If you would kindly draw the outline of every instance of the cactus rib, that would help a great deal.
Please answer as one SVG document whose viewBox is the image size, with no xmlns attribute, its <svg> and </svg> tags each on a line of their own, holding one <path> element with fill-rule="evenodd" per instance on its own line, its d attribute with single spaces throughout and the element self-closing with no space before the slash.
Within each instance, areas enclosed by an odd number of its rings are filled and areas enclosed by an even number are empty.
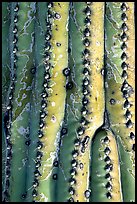
<svg viewBox="0 0 137 204">
<path fill-rule="evenodd" d="M 51 9 L 51 16 L 50 20 L 52 21 L 51 27 L 50 41 L 51 46 L 50 50 L 51 54 L 46 53 L 45 60 L 48 60 L 51 65 L 50 70 L 50 76 L 48 76 L 48 73 L 45 73 L 45 79 L 49 81 L 48 88 L 47 107 L 43 109 L 47 111 L 47 115 L 40 125 L 43 133 L 43 137 L 39 139 L 42 144 L 42 147 L 40 151 L 42 154 L 41 162 L 40 160 L 41 165 L 38 170 L 39 170 L 41 176 L 39 178 L 39 185 L 37 188 L 37 194 L 38 194 L 35 198 L 36 201 L 50 201 L 51 197 L 50 186 L 52 175 L 53 163 L 57 153 L 57 148 L 59 137 L 59 132 L 64 116 L 65 99 L 66 95 L 65 86 L 65 77 L 62 72 L 68 65 L 67 45 L 68 37 L 67 23 L 68 19 L 68 12 L 69 4 L 63 3 L 54 3 Z M 62 34 L 58 35 L 59 31 Z M 60 79 L 62 83 L 59 83 Z M 45 188 L 46 185 L 49 188 Z M 60 44 L 60 46 L 57 45 Z M 58 84 L 58 86 L 55 85 Z"/>
<path fill-rule="evenodd" d="M 129 3 L 107 3 L 106 8 L 106 56 L 106 77 L 105 81 L 106 85 L 106 107 L 109 114 L 110 126 L 117 138 L 122 142 L 122 147 L 120 144 L 119 152 L 120 156 L 122 153 L 121 160 L 121 176 L 123 196 L 123 201 L 129 201 L 134 200 L 134 139 L 132 140 L 130 135 L 134 134 L 134 97 L 135 99 L 134 90 L 134 86 L 135 81 L 134 76 L 134 41 L 131 39 L 134 39 L 134 8 L 133 3 Z M 132 183 L 132 192 L 127 192 L 127 187 L 123 183 L 128 182 Z M 129 161 L 127 162 L 123 155 L 125 149 L 125 156 Z M 119 122 L 119 117 L 121 119 Z"/>
<path fill-rule="evenodd" d="M 89 27 L 90 34 L 91 33 L 89 37 L 85 37 L 84 42 L 87 38 L 88 40 L 89 38 L 90 44 L 87 49 L 89 49 L 90 56 L 88 57 L 84 56 L 84 60 L 89 60 L 90 64 L 88 68 L 89 72 L 89 77 L 88 75 L 89 82 L 89 86 L 84 85 L 84 87 L 89 88 L 88 89 L 90 93 L 85 97 L 84 95 L 84 98 L 88 99 L 89 103 L 87 104 L 87 108 L 88 112 L 85 116 L 86 121 L 88 121 L 88 123 L 85 127 L 85 131 L 81 136 L 81 140 L 80 153 L 77 158 L 79 164 L 83 163 L 83 169 L 79 168 L 76 177 L 77 184 L 75 190 L 76 188 L 76 192 L 74 196 L 74 200 L 79 200 L 80 202 L 89 200 L 89 196 L 85 196 L 87 195 L 86 193 L 89 189 L 89 170 L 90 164 L 89 166 L 90 158 L 90 152 L 92 149 L 90 150 L 90 148 L 91 140 L 93 136 L 96 129 L 100 127 L 103 123 L 104 105 L 104 90 L 103 92 L 104 85 L 102 71 L 104 64 L 103 66 L 104 57 L 103 59 L 104 53 L 104 44 L 102 38 L 103 40 L 104 34 L 103 24 L 104 8 L 104 3 L 95 3 L 93 2 L 85 8 L 85 12 L 87 16 L 86 18 L 90 19 L 91 23 L 91 25 L 87 26 L 87 24 L 85 24 L 85 29 Z M 85 80 L 87 77 L 86 72 L 85 74 Z M 98 27 L 96 27 L 96 22 L 98 25 Z M 94 30 L 94 35 L 92 31 L 92 30 Z M 95 83 L 97 79 L 98 83 Z M 92 13 L 89 15 L 90 11 Z M 84 34 L 87 35 L 89 34 Z M 94 125 L 93 123 L 94 120 Z"/>
<path fill-rule="evenodd" d="M 28 74 L 33 65 L 32 59 L 33 57 L 33 53 L 32 49 L 33 45 L 33 32 L 34 26 L 33 28 L 34 22 L 34 8 L 33 3 L 10 3 L 11 14 L 11 18 L 14 23 L 12 23 L 11 27 L 13 34 L 11 37 L 13 45 L 11 51 L 11 66 L 13 70 L 12 73 L 12 83 L 10 88 L 14 93 L 12 98 L 10 107 L 12 112 L 12 116 L 10 126 L 10 130 L 11 138 L 10 136 L 12 147 L 12 152 L 9 152 L 9 156 L 7 158 L 11 159 L 11 169 L 9 173 L 11 175 L 9 178 L 10 185 L 9 188 L 9 201 L 23 201 L 26 191 L 25 187 L 26 185 L 26 181 L 25 179 L 26 175 L 27 157 L 26 153 L 27 147 L 25 143 L 28 135 L 29 129 L 28 125 L 29 115 L 29 99 L 31 91 L 31 83 L 32 79 L 31 75 L 28 79 Z M 22 183 L 21 188 L 18 187 L 20 183 Z M 24 25 L 24 30 L 22 29 L 22 25 Z M 19 155 L 17 160 L 16 155 Z M 25 43 L 23 42 L 25 38 Z"/>
<path fill-rule="evenodd" d="M 91 182 L 90 186 L 91 192 L 90 201 L 93 202 L 121 202 L 122 200 L 121 187 L 120 182 L 119 161 L 118 153 L 117 148 L 116 141 L 114 136 L 110 130 L 104 129 L 102 128 L 94 137 L 93 139 L 92 148 L 93 149 L 91 157 Z"/>
</svg>

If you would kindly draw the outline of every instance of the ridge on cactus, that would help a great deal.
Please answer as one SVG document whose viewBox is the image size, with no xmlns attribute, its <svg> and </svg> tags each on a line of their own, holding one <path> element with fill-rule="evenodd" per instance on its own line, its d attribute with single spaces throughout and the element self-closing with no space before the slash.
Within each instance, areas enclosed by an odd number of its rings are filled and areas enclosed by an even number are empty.
<svg viewBox="0 0 137 204">
<path fill-rule="evenodd" d="M 2 202 L 135 202 L 135 27 L 134 2 L 2 2 Z"/>
</svg>

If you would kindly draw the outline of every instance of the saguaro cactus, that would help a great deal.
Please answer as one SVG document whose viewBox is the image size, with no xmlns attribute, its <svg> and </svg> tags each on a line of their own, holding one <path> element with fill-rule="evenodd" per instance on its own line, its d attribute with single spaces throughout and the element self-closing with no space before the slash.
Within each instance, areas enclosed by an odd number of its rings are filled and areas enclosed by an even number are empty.
<svg viewBox="0 0 137 204">
<path fill-rule="evenodd" d="M 134 2 L 128 2 L 14 2 L 2 2 L 2 9 L 2 200 L 8 202 L 106 202 L 130 202 L 135 200 L 135 114 L 135 76 L 135 49 L 134 41 L 135 37 L 134 24 Z"/>
</svg>

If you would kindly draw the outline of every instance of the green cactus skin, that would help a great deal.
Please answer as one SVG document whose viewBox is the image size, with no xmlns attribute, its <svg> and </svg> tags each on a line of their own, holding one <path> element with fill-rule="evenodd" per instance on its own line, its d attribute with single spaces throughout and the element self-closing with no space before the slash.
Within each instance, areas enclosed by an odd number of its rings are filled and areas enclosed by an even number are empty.
<svg viewBox="0 0 137 204">
<path fill-rule="evenodd" d="M 134 172 L 134 138 L 131 139 L 131 136 L 135 134 L 134 125 L 134 101 L 135 97 L 134 92 L 135 81 L 134 76 L 135 67 L 134 62 L 134 37 L 134 3 L 125 2 L 124 4 L 119 2 L 112 2 L 106 4 L 106 15 L 105 20 L 106 38 L 105 36 L 106 44 L 106 77 L 105 81 L 106 89 L 106 107 L 108 111 L 109 116 L 110 126 L 117 138 L 121 141 L 119 151 L 120 156 L 121 154 L 121 175 L 122 183 L 123 201 L 128 202 L 134 199 L 135 195 Z M 130 190 L 128 190 L 127 186 L 130 182 Z M 128 27 L 128 32 L 126 28 L 126 27 Z M 128 68 L 125 67 L 128 66 Z"/>
<path fill-rule="evenodd" d="M 9 202 L 126 202 L 135 200 L 135 175 L 134 171 L 135 165 L 134 161 L 135 125 L 135 48 L 134 41 L 135 37 L 134 24 L 134 2 L 50 2 L 2 2 L 2 102 L 3 107 L 2 120 L 2 200 Z"/>
<path fill-rule="evenodd" d="M 48 97 L 46 98 L 47 106 L 44 111 L 47 111 L 47 115 L 43 121 L 43 127 L 41 127 L 43 133 L 43 137 L 39 139 L 42 144 L 42 147 L 40 151 L 43 155 L 40 161 L 41 165 L 38 169 L 41 175 L 38 179 L 39 184 L 37 188 L 37 194 L 32 195 L 35 196 L 35 201 L 41 201 L 43 202 L 52 201 L 52 195 L 53 193 L 51 189 L 52 188 L 53 178 L 52 171 L 53 167 L 53 163 L 56 157 L 58 150 L 57 151 L 59 136 L 59 131 L 64 117 L 66 90 L 65 88 L 66 80 L 65 76 L 63 75 L 63 71 L 68 65 L 68 27 L 67 29 L 68 19 L 69 3 L 57 3 L 55 2 L 50 10 L 54 17 L 49 18 L 49 24 L 51 20 L 51 30 L 48 32 L 51 32 L 51 41 L 50 39 L 51 47 L 48 53 L 51 53 L 49 60 L 46 55 L 44 59 L 48 61 L 51 65 L 50 70 L 50 78 L 48 84 L 47 93 L 48 91 Z M 55 85 L 58 84 L 58 86 Z"/>
<path fill-rule="evenodd" d="M 9 51 L 8 40 L 7 40 L 9 36 L 9 29 L 10 21 L 9 14 L 10 16 L 8 5 L 9 7 L 8 2 L 3 2 L 2 5 L 2 42 L 2 51 L 3 49 L 2 56 L 2 191 L 4 191 L 5 179 L 5 170 L 6 164 L 5 160 L 6 156 L 6 142 L 5 125 L 5 121 L 7 113 L 6 112 L 6 108 L 8 100 L 7 98 L 7 94 L 10 82 L 10 78 L 9 59 L 10 59 L 9 55 Z"/>
<path fill-rule="evenodd" d="M 69 48 L 71 52 L 69 52 L 69 65 L 70 73 L 67 77 L 67 87 L 66 108 L 65 113 L 64 124 L 62 125 L 61 136 L 61 142 L 59 154 L 59 158 L 58 179 L 59 181 L 56 186 L 57 191 L 56 193 L 58 202 L 65 202 L 72 199 L 70 194 L 69 191 L 70 185 L 71 173 L 70 173 L 73 168 L 71 164 L 72 160 L 73 160 L 72 153 L 73 152 L 75 148 L 74 143 L 77 138 L 77 132 L 76 132 L 80 125 L 79 121 L 80 117 L 81 114 L 80 114 L 82 106 L 81 102 L 82 94 L 82 81 L 83 77 L 82 72 L 83 72 L 82 57 L 82 51 L 84 50 L 84 46 L 82 40 L 82 33 L 80 32 L 81 28 L 81 26 L 85 26 L 83 21 L 79 22 L 77 22 L 78 17 L 76 16 L 75 15 L 75 10 L 74 5 L 71 4 L 70 10 L 69 31 L 70 31 L 69 36 Z M 82 3 L 77 5 L 81 11 L 85 7 L 85 3 Z M 84 14 L 83 16 L 82 14 L 82 20 L 83 18 Z"/>
<path fill-rule="evenodd" d="M 30 110 L 31 108 L 30 117 L 30 142 L 31 142 L 28 149 L 28 159 L 27 180 L 27 185 L 26 183 L 27 194 L 26 201 L 28 202 L 33 201 L 33 196 L 32 198 L 34 186 L 36 185 L 35 181 L 35 177 L 34 173 L 36 164 L 36 156 L 39 138 L 38 139 L 39 121 L 40 117 L 41 103 L 42 97 L 39 97 L 42 95 L 43 91 L 44 72 L 45 72 L 43 60 L 44 58 L 45 45 L 44 47 L 45 41 L 45 36 L 47 28 L 46 24 L 47 12 L 47 2 L 37 2 L 36 5 L 36 9 L 35 30 L 35 36 L 34 47 L 35 63 L 34 76 L 32 84 L 32 97 L 30 102 L 31 104 Z"/>
<path fill-rule="evenodd" d="M 89 3 L 74 3 L 71 8 L 70 17 L 69 29 L 70 33 L 70 48 L 71 52 L 69 55 L 69 67 L 71 71 L 70 76 L 68 80 L 73 82 L 73 86 L 71 90 L 67 90 L 66 108 L 66 112 L 65 123 L 63 127 L 67 127 L 67 134 L 63 135 L 61 145 L 60 147 L 59 174 L 58 178 L 60 182 L 57 184 L 58 194 L 58 201 L 68 200 L 71 201 L 88 201 L 88 199 L 85 195 L 85 193 L 88 189 L 89 183 L 89 174 L 88 174 L 90 158 L 89 159 L 90 145 L 90 136 L 92 139 L 95 129 L 103 124 L 103 78 L 101 74 L 101 70 L 103 65 L 103 50 L 104 46 L 102 41 L 103 33 L 103 4 L 97 6 L 93 4 L 89 7 Z M 102 15 L 99 19 L 100 29 L 99 34 L 96 30 L 97 37 L 99 35 L 99 42 L 100 46 L 96 49 L 94 45 L 93 51 L 90 46 L 86 47 L 84 40 L 88 38 L 83 37 L 87 31 L 85 29 L 88 25 L 88 23 L 85 24 L 85 20 L 88 15 L 86 13 L 87 8 L 90 8 L 93 13 L 90 18 L 97 18 L 94 11 L 95 11 L 97 7 L 100 13 L 98 15 Z M 92 79 L 92 74 L 87 76 L 87 69 L 83 69 L 87 66 L 83 59 L 88 60 L 87 55 L 83 55 L 84 51 L 87 47 L 93 54 L 100 51 L 100 54 L 95 55 L 95 59 L 92 55 L 91 57 L 92 65 L 93 69 L 88 66 L 88 72 L 93 72 L 93 76 L 96 76 L 100 82 L 99 86 L 97 91 L 101 92 L 100 97 L 97 97 L 98 103 L 94 102 L 94 94 L 90 85 L 87 85 L 85 79 L 90 80 L 91 85 L 95 83 L 93 77 Z M 89 105 L 87 105 L 89 114 L 82 116 L 81 110 L 87 106 L 82 104 L 80 100 L 84 98 L 84 92 L 89 89 L 93 93 L 87 96 L 89 100 Z M 92 125 L 91 126 L 90 117 L 94 118 L 94 108 L 98 109 L 101 113 L 97 115 L 96 127 Z M 93 45 L 94 43 L 95 36 L 91 35 L 90 40 Z M 98 71 L 94 64 L 97 57 L 98 57 Z M 83 126 L 83 118 L 85 118 L 89 123 Z M 75 142 L 79 137 L 81 144 L 77 146 Z M 75 159 L 75 155 L 74 151 L 78 151 L 78 154 Z M 93 23 L 89 31 L 91 32 L 94 26 Z M 76 170 L 76 175 L 73 175 L 72 170 Z M 92 117 L 90 112 L 91 108 L 93 112 Z M 80 134 L 84 128 L 85 133 Z M 86 138 L 87 144 L 83 144 Z M 83 152 L 85 148 L 87 151 Z M 75 168 L 75 162 L 77 163 Z M 81 126 L 83 128 L 80 130 Z M 90 96 L 93 95 L 93 98 Z M 58 186 L 61 185 L 61 188 Z M 85 64 L 84 66 L 83 61 Z"/>
<path fill-rule="evenodd" d="M 15 201 L 22 202 L 26 194 L 26 181 L 27 155 L 27 148 L 29 132 L 29 125 L 28 127 L 29 120 L 30 98 L 31 91 L 32 77 L 31 70 L 34 65 L 33 61 L 34 55 L 33 51 L 34 41 L 34 21 L 35 7 L 35 3 L 25 3 L 23 2 L 18 4 L 14 3 L 11 3 L 11 15 L 11 19 L 14 19 L 13 35 L 13 41 L 17 39 L 17 42 L 13 43 L 14 44 L 13 49 L 11 55 L 13 55 L 15 60 L 17 58 L 16 62 L 14 62 L 15 74 L 16 79 L 14 84 L 14 92 L 12 100 L 12 114 L 11 129 L 10 129 L 12 149 L 11 156 L 12 157 L 11 164 L 11 175 L 9 179 L 10 186 L 9 187 L 9 201 L 11 202 Z M 16 18 L 17 15 L 17 20 Z"/>
<path fill-rule="evenodd" d="M 96 129 L 100 127 L 103 123 L 104 107 L 104 87 L 103 76 L 101 72 L 101 71 L 104 67 L 104 41 L 102 40 L 104 36 L 104 4 L 103 2 L 99 3 L 95 3 L 93 2 L 89 4 L 87 1 L 87 7 L 85 11 L 86 15 L 90 18 L 91 22 L 91 25 L 86 25 L 84 28 L 89 27 L 90 32 L 90 36 L 89 37 L 85 37 L 85 40 L 89 38 L 90 43 L 89 47 L 86 49 L 89 49 L 90 55 L 89 57 L 84 56 L 84 58 L 88 58 L 86 59 L 90 61 L 90 66 L 88 67 L 90 75 L 88 76 L 87 77 L 85 73 L 85 79 L 88 78 L 90 83 L 87 87 L 90 93 L 86 96 L 83 96 L 88 99 L 89 102 L 86 107 L 88 111 L 88 114 L 84 116 L 88 123 L 87 125 L 84 125 L 85 131 L 83 135 L 81 135 L 82 145 L 81 143 L 80 148 L 79 147 L 80 152 L 77 158 L 79 164 L 82 163 L 84 168 L 80 169 L 79 167 L 76 177 L 77 184 L 75 188 L 76 192 L 74 195 L 74 200 L 79 200 L 80 202 L 84 202 L 84 201 L 88 202 L 89 198 L 86 193 L 89 189 L 89 179 L 90 157 L 90 146 L 91 140 L 94 134 Z M 91 16 L 90 17 L 89 12 L 87 8 L 89 8 L 91 12 Z M 90 142 L 85 142 L 85 141 L 88 137 L 89 141 Z M 98 28 L 96 27 L 96 23 L 98 24 Z M 97 79 L 98 83 L 95 83 Z M 93 31 L 94 29 L 94 33 L 93 35 Z M 80 12 L 79 15 L 81 15 Z"/>
<path fill-rule="evenodd" d="M 2 12 L 3 10 L 2 15 L 2 51 L 3 49 L 2 56 L 2 87 L 3 85 L 2 94 L 2 105 L 4 106 L 3 109 L 6 106 L 5 101 L 7 101 L 7 92 L 9 87 L 10 77 L 10 65 L 9 58 L 10 60 L 9 55 L 9 49 L 8 40 L 7 40 L 9 37 L 9 29 L 10 21 L 9 14 L 10 16 L 9 9 L 9 3 L 7 2 L 3 2 L 2 5 Z"/>
<path fill-rule="evenodd" d="M 120 181 L 119 162 L 117 147 L 115 138 L 111 131 L 106 129 L 106 130 L 102 128 L 98 133 L 94 136 L 92 145 L 91 164 L 91 175 L 90 173 L 91 179 L 90 189 L 91 191 L 90 202 L 121 202 L 122 200 L 121 187 Z"/>
</svg>

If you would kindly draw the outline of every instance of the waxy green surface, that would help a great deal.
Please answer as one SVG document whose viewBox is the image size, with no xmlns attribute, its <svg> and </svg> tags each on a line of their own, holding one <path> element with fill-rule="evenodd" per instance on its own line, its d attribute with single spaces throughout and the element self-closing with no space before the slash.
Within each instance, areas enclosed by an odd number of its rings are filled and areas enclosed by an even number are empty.
<svg viewBox="0 0 137 204">
<path fill-rule="evenodd" d="M 51 18 L 54 29 L 51 41 L 54 48 L 51 48 L 51 67 L 50 72 L 51 76 L 48 103 L 49 116 L 45 119 L 45 123 L 51 124 L 50 122 L 52 113 L 56 113 L 57 125 L 52 124 L 44 128 L 45 140 L 42 141 L 46 147 L 42 152 L 44 153 L 44 158 L 41 163 L 42 165 L 41 169 L 42 177 L 38 178 L 39 184 L 37 197 L 33 198 L 32 194 L 33 190 L 34 173 L 36 164 L 37 142 L 39 141 L 38 134 L 40 119 L 41 104 L 45 69 L 44 67 L 45 35 L 47 30 L 48 2 L 19 2 L 19 6 L 17 28 L 17 61 L 15 71 L 14 68 L 13 41 L 14 37 L 13 31 L 14 27 L 14 18 L 17 13 L 13 10 L 17 4 L 16 2 L 2 2 L 2 50 L 2 102 L 3 108 L 2 121 L 2 178 L 3 190 L 5 190 L 6 136 L 5 131 L 4 116 L 8 102 L 10 82 L 14 74 L 16 75 L 15 86 L 13 93 L 12 106 L 11 137 L 12 149 L 10 185 L 8 190 L 9 194 L 9 202 L 30 202 L 34 201 L 66 202 L 69 198 L 74 196 L 69 194 L 69 180 L 71 177 L 70 171 L 72 168 L 71 162 L 73 158 L 71 152 L 75 149 L 74 142 L 77 137 L 77 129 L 81 126 L 80 121 L 81 117 L 82 99 L 83 98 L 82 87 L 84 77 L 83 72 L 84 67 L 82 53 L 86 47 L 83 44 L 83 31 L 85 28 L 84 20 L 87 15 L 83 12 L 87 5 L 86 2 L 68 3 L 68 6 L 62 7 L 63 2 L 53 2 L 53 15 Z M 135 200 L 135 184 L 132 148 L 132 146 L 129 142 L 129 134 L 131 130 L 126 128 L 123 107 L 125 101 L 121 89 L 123 83 L 121 66 L 122 62 L 121 56 L 123 52 L 121 48 L 122 43 L 121 38 L 121 26 L 123 22 L 121 18 L 122 13 L 121 6 L 121 2 L 106 2 L 106 11 L 104 24 L 105 28 L 105 43 L 105 92 L 106 108 L 108 112 L 108 118 L 110 123 L 110 127 L 114 133 L 118 145 L 119 161 L 121 174 L 120 175 L 123 200 L 125 202 Z M 91 193 L 90 202 L 110 202 L 105 195 L 107 190 L 104 187 L 106 181 L 104 177 L 105 173 L 104 168 L 105 164 L 104 160 L 100 160 L 99 147 L 100 149 L 100 140 L 107 133 L 103 130 L 96 135 L 91 146 L 91 180 L 90 187 Z M 65 28 L 63 31 L 64 22 L 59 24 L 54 15 L 54 10 L 62 8 L 62 15 L 65 22 Z M 63 75 L 62 70 L 68 66 L 72 70 L 66 80 Z M 71 90 L 66 90 L 65 83 L 72 81 L 74 86 Z M 59 162 L 59 167 L 53 167 L 52 163 L 54 156 Z M 83 190 L 81 190 L 75 201 L 80 201 L 84 194 Z M 91 104 L 87 107 L 92 109 L 92 101 L 94 93 L 94 89 L 90 96 Z M 61 135 L 61 128 L 67 128 L 67 134 Z M 90 51 L 94 53 L 95 49 L 91 42 Z M 64 52 L 66 54 L 63 58 L 64 61 L 58 60 Z M 52 158 L 48 164 L 45 158 L 48 158 L 49 154 Z M 55 44 L 61 41 L 63 47 L 59 47 Z M 96 110 L 92 116 L 96 118 L 98 114 Z M 57 174 L 57 180 L 52 179 L 54 174 Z M 111 98 L 115 100 L 115 104 L 110 103 Z M 66 51 L 62 51 L 64 46 L 66 46 Z M 27 141 L 31 143 L 28 145 L 24 144 Z M 70 48 L 67 57 L 67 48 Z M 59 73 L 60 79 L 56 81 Z M 58 110 L 59 104 L 61 107 L 59 112 Z M 77 180 L 81 177 L 73 177 Z M 98 121 L 93 125 L 97 126 Z M 84 181 L 89 185 L 88 180 Z M 94 15 L 94 10 L 90 12 Z M 91 30 L 91 35 L 95 33 Z M 65 64 L 63 68 L 61 62 Z M 90 69 L 92 75 L 92 65 Z M 64 17 L 65 12 L 68 16 Z M 95 79 L 93 77 L 92 85 Z M 68 11 L 70 8 L 70 16 Z M 58 84 L 54 84 L 55 80 Z"/>
<path fill-rule="evenodd" d="M 33 75 L 31 74 L 31 70 L 34 66 L 33 57 L 34 59 L 34 52 L 33 48 L 34 44 L 34 21 L 35 7 L 35 3 L 27 3 L 24 2 L 20 3 L 19 2 L 18 20 L 17 26 L 18 30 L 17 34 L 18 36 L 17 48 L 18 48 L 17 54 L 17 58 L 16 78 L 14 94 L 12 102 L 12 113 L 13 119 L 12 117 L 11 132 L 11 140 L 13 147 L 11 166 L 10 188 L 9 189 L 10 201 L 14 202 L 16 201 L 21 202 L 25 201 L 21 195 L 26 194 L 27 189 L 26 188 L 26 183 L 28 155 L 27 156 L 28 151 L 28 147 L 25 143 L 29 135 L 29 124 L 30 120 L 29 116 L 30 112 L 30 96 L 32 89 L 32 81 Z M 18 158 L 16 158 L 17 156 L 18 154 Z M 11 14 L 14 15 L 16 14 Z"/>
<path fill-rule="evenodd" d="M 72 168 L 71 162 L 73 158 L 72 156 L 72 152 L 75 148 L 74 143 L 75 139 L 77 139 L 77 130 L 80 125 L 81 113 L 82 104 L 80 99 L 81 99 L 83 94 L 82 91 L 83 76 L 82 53 L 84 49 L 84 46 L 82 40 L 83 35 L 82 31 L 84 28 L 84 19 L 83 10 L 85 7 L 85 3 L 80 3 L 82 4 L 73 3 L 75 4 L 71 5 L 70 12 L 69 31 L 70 29 L 69 38 L 69 46 L 71 51 L 69 54 L 69 67 L 71 71 L 69 78 L 68 76 L 68 81 L 72 81 L 73 83 L 73 87 L 71 90 L 67 90 L 66 105 L 65 115 L 63 127 L 66 127 L 68 132 L 64 135 L 62 136 L 59 154 L 59 160 L 58 181 L 56 187 L 56 196 L 58 202 L 63 202 L 68 200 L 71 196 L 69 193 L 69 180 L 71 176 L 70 172 Z M 83 15 L 79 16 L 79 14 L 80 13 Z"/>
<path fill-rule="evenodd" d="M 43 62 L 44 58 L 44 54 L 45 34 L 47 29 L 46 25 L 45 20 L 47 17 L 47 2 L 37 2 L 36 5 L 35 27 L 34 32 L 35 30 L 35 43 L 34 48 L 35 64 L 34 69 L 35 69 L 34 73 L 34 77 L 32 83 L 31 108 L 30 106 L 31 113 L 30 111 L 30 139 L 31 143 L 28 149 L 28 157 L 27 178 L 27 183 L 26 187 L 27 191 L 27 196 L 26 201 L 28 202 L 33 201 L 32 193 L 34 188 L 32 187 L 34 180 L 35 176 L 34 175 L 34 171 L 36 164 L 36 156 L 38 143 L 37 143 L 39 140 L 38 136 L 39 124 L 40 117 L 41 103 L 42 98 L 41 95 L 43 91 L 44 71 L 45 71 Z"/>
</svg>

